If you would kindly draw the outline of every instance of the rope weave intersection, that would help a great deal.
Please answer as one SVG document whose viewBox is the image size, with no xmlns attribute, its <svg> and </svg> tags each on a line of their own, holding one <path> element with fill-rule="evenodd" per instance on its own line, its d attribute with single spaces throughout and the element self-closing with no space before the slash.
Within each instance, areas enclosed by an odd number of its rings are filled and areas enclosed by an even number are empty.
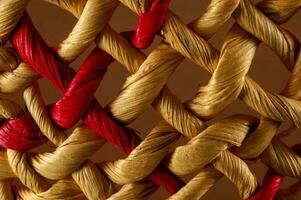
<svg viewBox="0 0 301 200">
<path fill-rule="evenodd" d="M 19 199 L 32 200 L 81 199 L 97 200 L 102 199 L 119 200 L 152 198 L 152 194 L 160 187 L 170 193 L 169 200 L 198 200 L 224 176 L 234 183 L 241 199 L 258 200 L 292 200 L 301 199 L 301 181 L 297 182 L 288 188 L 280 189 L 284 176 L 301 179 L 301 143 L 290 147 L 283 141 L 284 135 L 301 127 L 301 53 L 299 40 L 281 25 L 289 20 L 300 8 L 301 0 L 263 0 L 256 4 L 249 0 L 211 0 L 207 10 L 189 24 L 185 24 L 168 8 L 171 0 L 44 0 L 73 14 L 78 20 L 68 37 L 54 47 L 49 47 L 33 24 L 25 8 L 30 0 L 2 0 L 0 4 L 0 91 L 2 95 L 0 99 L 0 200 Z M 247 75 L 258 45 L 266 45 L 272 49 L 291 73 L 288 81 L 281 93 L 268 92 Z M 185 58 L 212 74 L 209 83 L 201 86 L 193 99 L 182 103 L 166 85 L 169 78 Z M 94 96 L 109 66 L 114 61 L 121 63 L 130 73 L 116 98 L 103 108 Z M 117 6 L 125 6 L 138 15 L 137 30 L 118 33 L 108 24 Z M 142 139 L 136 130 L 127 126 L 149 108 L 151 105 L 161 116 L 162 120 Z M 127 158 L 99 163 L 91 162 L 90 157 L 106 143 L 110 142 L 127 154 Z M 210 125 L 206 123 L 217 116 L 237 99 L 243 102 L 259 114 L 260 118 L 245 114 L 230 115 Z M 63 94 L 57 102 L 46 106 L 37 81 L 42 78 L 46 79 Z M 226 35 L 221 50 L 216 49 L 208 40 L 230 19 L 236 20 Z M 263 180 L 259 180 L 250 169 L 248 164 L 255 161 L 261 162 L 269 168 Z M 76 71 L 68 66 L 94 43 L 96 47 Z M 5 96 L 9 93 L 22 93 L 26 109 Z M 52 143 L 57 148 L 52 152 L 35 152 L 33 148 Z M 162 40 L 147 56 L 142 50 L 151 45 L 155 36 Z M 280 125 L 288 121 L 292 127 L 279 133 Z M 189 142 L 182 145 L 175 145 L 182 136 L 188 138 Z M 183 181 L 187 175 L 193 176 L 189 181 Z M 75 127 L 69 136 L 65 131 Z"/>
</svg>

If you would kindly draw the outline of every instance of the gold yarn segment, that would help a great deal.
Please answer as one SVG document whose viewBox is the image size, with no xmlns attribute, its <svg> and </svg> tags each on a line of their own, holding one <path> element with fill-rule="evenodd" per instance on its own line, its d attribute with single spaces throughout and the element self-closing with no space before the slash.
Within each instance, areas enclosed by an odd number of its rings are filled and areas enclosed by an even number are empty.
<svg viewBox="0 0 301 200">
<path fill-rule="evenodd" d="M 108 21 L 119 4 L 125 5 L 138 14 L 147 10 L 153 0 L 46 0 L 70 12 L 78 18 L 78 22 L 66 39 L 59 44 L 58 56 L 66 63 L 72 62 L 93 43 L 110 54 L 128 70 L 131 75 L 126 80 L 119 94 L 107 107 L 112 117 L 126 126 L 133 121 L 151 105 L 161 114 L 162 119 L 150 132 L 136 149 L 123 159 L 101 163 L 94 163 L 88 159 L 106 142 L 83 125 L 78 126 L 69 137 L 54 125 L 47 114 L 44 101 L 36 82 L 40 77 L 26 64 L 22 62 L 10 47 L 5 46 L 7 40 L 21 16 L 29 1 L 19 0 L 0 1 L 0 39 L 2 46 L 0 50 L 0 93 L 22 93 L 28 110 L 44 135 L 57 147 L 54 151 L 45 153 L 29 152 L 22 153 L 7 149 L 0 149 L 0 199 L 7 199 L 59 199 L 145 199 L 155 191 L 156 186 L 145 178 L 162 162 L 177 176 L 195 175 L 177 192 L 168 199 L 199 199 L 224 175 L 235 184 L 242 199 L 249 199 L 260 187 L 259 182 L 248 166 L 249 159 L 259 159 L 267 166 L 283 176 L 301 178 L 301 157 L 283 142 L 276 134 L 281 122 L 289 122 L 299 130 L 301 126 L 301 107 L 299 86 L 301 82 L 301 57 L 300 44 L 293 34 L 283 28 L 280 24 L 286 22 L 297 12 L 301 5 L 301 0 L 264 0 L 256 5 L 249 0 L 212 0 L 205 13 L 186 25 L 171 11 L 168 12 L 160 33 L 162 41 L 148 56 L 137 50 L 111 28 Z M 258 46 L 262 42 L 272 49 L 291 73 L 288 83 L 279 94 L 266 91 L 247 75 L 250 66 Z M 186 57 L 212 74 L 208 84 L 200 87 L 195 98 L 182 104 L 166 86 L 167 80 Z M 205 122 L 215 117 L 238 98 L 260 114 L 260 119 L 244 115 L 229 116 L 209 126 Z M 13 101 L 4 98 L 0 100 L 0 115 L 2 120 L 20 117 L 24 111 Z M 231 17 L 236 22 L 226 35 L 224 42 L 220 51 L 214 48 L 208 41 Z M 300 181 L 289 188 L 278 192 L 276 199 L 301 199 Z M 190 141 L 185 145 L 174 147 L 182 133 Z"/>
</svg>

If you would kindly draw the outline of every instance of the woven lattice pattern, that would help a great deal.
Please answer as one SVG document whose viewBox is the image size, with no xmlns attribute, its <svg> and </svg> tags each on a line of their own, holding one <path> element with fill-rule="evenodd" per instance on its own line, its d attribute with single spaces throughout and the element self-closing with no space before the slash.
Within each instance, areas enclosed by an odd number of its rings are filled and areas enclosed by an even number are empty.
<svg viewBox="0 0 301 200">
<path fill-rule="evenodd" d="M 0 115 L 2 120 L 0 126 L 0 199 L 6 200 L 17 199 L 35 200 L 50 199 L 106 199 L 115 200 L 152 198 L 152 194 L 161 187 L 170 194 L 169 199 L 200 200 L 224 175 L 235 185 L 241 199 L 261 200 L 284 199 L 301 199 L 301 185 L 298 181 L 289 188 L 279 189 L 285 176 L 301 179 L 301 145 L 289 147 L 282 139 L 291 132 L 301 128 L 301 53 L 298 39 L 281 25 L 295 15 L 301 5 L 301 0 L 264 0 L 256 4 L 250 0 L 212 0 L 204 13 L 187 25 L 169 8 L 170 0 L 45 0 L 79 18 L 68 37 L 54 47 L 49 47 L 33 24 L 25 8 L 30 0 L 1 0 L 0 5 Z M 259 45 L 266 45 L 276 54 L 290 73 L 289 79 L 282 91 L 277 94 L 266 90 L 247 75 Z M 210 80 L 199 88 L 194 98 L 186 102 L 181 102 L 165 83 L 185 58 L 210 73 Z M 126 79 L 118 95 L 103 108 L 94 96 L 111 63 L 116 61 L 125 67 L 130 75 Z M 111 27 L 109 21 L 118 6 L 125 6 L 138 15 L 136 30 L 118 33 Z M 162 118 L 144 137 L 129 125 L 146 111 L 151 105 Z M 90 159 L 108 141 L 127 154 L 126 158 L 98 163 Z M 211 123 L 206 122 L 217 117 L 238 99 L 258 113 L 256 117 L 249 114 L 230 115 Z M 38 83 L 38 79 L 45 79 L 62 94 L 59 100 L 46 105 Z M 221 49 L 215 48 L 209 41 L 230 19 L 235 21 L 225 36 Z M 263 181 L 257 178 L 248 165 L 254 161 L 261 162 L 269 168 Z M 96 46 L 76 71 L 70 65 L 93 44 Z M 10 92 L 21 94 L 27 108 L 23 108 L 9 97 Z M 155 36 L 161 41 L 149 54 L 144 52 L 153 42 Z M 56 147 L 54 151 L 40 152 L 36 149 L 50 144 Z M 287 130 L 278 131 L 283 122 L 291 125 Z M 179 145 L 178 141 L 182 137 L 187 138 L 188 143 Z"/>
</svg>

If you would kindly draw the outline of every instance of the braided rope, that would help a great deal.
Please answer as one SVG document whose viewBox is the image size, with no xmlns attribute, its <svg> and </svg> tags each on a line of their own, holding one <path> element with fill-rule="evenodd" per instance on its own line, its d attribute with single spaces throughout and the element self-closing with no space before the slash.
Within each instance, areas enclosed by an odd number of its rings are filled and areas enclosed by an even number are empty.
<svg viewBox="0 0 301 200">
<path fill-rule="evenodd" d="M 54 47 L 49 47 L 34 26 L 26 10 L 29 0 L 6 0 L 0 2 L 0 92 L 4 94 L 0 99 L 0 144 L 3 148 L 0 152 L 0 199 L 54 199 L 145 199 L 160 187 L 170 193 L 169 199 L 199 199 L 224 176 L 234 183 L 241 198 L 253 200 L 301 199 L 301 185 L 299 181 L 286 189 L 279 189 L 285 176 L 301 179 L 301 157 L 300 144 L 289 148 L 282 139 L 285 131 L 276 135 L 282 122 L 290 122 L 292 129 L 301 127 L 300 85 L 301 81 L 301 53 L 298 39 L 280 25 L 292 18 L 301 6 L 301 0 L 264 0 L 255 5 L 249 0 L 212 0 L 207 9 L 201 16 L 186 25 L 169 8 L 170 0 L 46 0 L 74 15 L 78 20 L 68 37 Z M 272 49 L 291 73 L 288 83 L 279 94 L 267 91 L 247 75 L 258 46 L 262 42 Z M 212 75 L 207 85 L 201 86 L 193 100 L 182 103 L 170 90 L 166 84 L 169 78 L 186 57 L 207 71 Z M 110 64 L 116 60 L 122 64 L 130 74 L 125 81 L 118 96 L 103 108 L 94 96 Z M 120 33 L 115 32 L 108 23 L 116 8 L 124 5 L 138 15 L 137 30 Z M 150 105 L 163 117 L 142 140 L 137 131 L 127 126 L 145 112 Z M 125 159 L 95 163 L 88 159 L 106 143 L 107 140 L 127 154 Z M 258 113 L 260 118 L 242 114 L 229 116 L 210 125 L 207 121 L 217 116 L 238 98 Z M 46 106 L 37 81 L 41 78 L 46 78 L 52 86 L 62 92 L 61 99 Z M 220 51 L 207 41 L 231 18 L 235 21 L 226 36 Z M 259 159 L 269 168 L 261 184 L 252 172 L 247 163 Z M 96 46 L 77 71 L 68 66 L 83 53 L 94 42 Z M 22 93 L 26 106 L 26 111 L 12 100 L 5 98 L 6 93 Z M 45 144 L 50 141 L 55 147 L 55 151 L 38 153 L 31 149 Z M 148 48 L 157 34 L 163 39 L 148 56 L 141 50 Z M 186 144 L 174 147 L 182 135 L 189 140 Z M 187 183 L 182 178 L 187 175 L 193 176 Z M 76 126 L 69 136 L 66 131 Z"/>
</svg>

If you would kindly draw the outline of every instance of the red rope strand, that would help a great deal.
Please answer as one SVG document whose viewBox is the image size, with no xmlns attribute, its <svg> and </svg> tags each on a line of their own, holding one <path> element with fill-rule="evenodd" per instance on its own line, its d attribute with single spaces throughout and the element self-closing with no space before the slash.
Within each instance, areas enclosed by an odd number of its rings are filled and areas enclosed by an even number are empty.
<svg viewBox="0 0 301 200">
<path fill-rule="evenodd" d="M 274 172 L 269 170 L 266 175 L 263 182 L 263 186 L 261 188 L 254 196 L 249 199 L 251 200 L 273 200 L 273 199 L 280 187 L 283 179 L 283 177 L 279 175 Z"/>
<path fill-rule="evenodd" d="M 170 0 L 166 0 L 162 2 L 162 0 L 153 0 L 152 4 L 149 10 L 139 15 L 138 22 L 138 24 L 135 32 L 131 32 L 130 35 L 130 39 L 132 44 L 139 49 L 144 49 L 150 46 L 156 34 L 159 32 L 167 13 Z"/>
</svg>

